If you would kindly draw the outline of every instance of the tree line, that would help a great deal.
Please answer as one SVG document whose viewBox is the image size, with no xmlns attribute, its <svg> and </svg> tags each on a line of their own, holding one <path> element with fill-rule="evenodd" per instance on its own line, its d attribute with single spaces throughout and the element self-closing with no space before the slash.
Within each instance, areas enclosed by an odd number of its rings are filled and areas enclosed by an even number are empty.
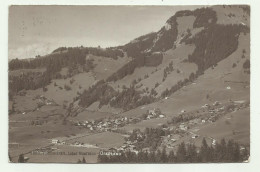
<svg viewBox="0 0 260 172">
<path fill-rule="evenodd" d="M 117 156 L 107 155 L 98 155 L 98 163 L 221 163 L 242 162 L 248 159 L 250 154 L 247 148 L 243 147 L 238 143 L 231 140 L 226 141 L 223 138 L 220 143 L 218 143 L 214 146 L 208 145 L 206 139 L 204 138 L 200 147 L 197 147 L 193 144 L 186 144 L 183 142 L 179 144 L 176 151 L 171 150 L 167 151 L 165 147 L 156 151 L 139 151 L 138 154 L 129 151 L 123 152 L 122 150 L 121 155 Z"/>
<path fill-rule="evenodd" d="M 83 107 L 87 107 L 91 105 L 93 103 L 99 101 L 99 108 L 103 106 L 104 105 L 108 105 L 108 103 L 111 107 L 120 108 L 121 108 L 125 110 L 129 110 L 136 107 L 146 104 L 153 103 L 151 102 L 155 101 L 155 97 L 151 95 L 147 95 L 141 96 L 142 92 L 135 89 L 133 85 L 128 88 L 125 87 L 121 92 L 117 91 L 116 91 L 107 83 L 103 80 L 102 80 L 88 89 L 83 91 L 84 92 L 75 99 L 78 100 L 79 98 L 79 105 Z"/>
<path fill-rule="evenodd" d="M 9 64 L 9 70 L 28 69 L 44 68 L 47 69 L 43 72 L 38 72 L 30 71 L 26 73 L 22 73 L 18 76 L 9 75 L 9 90 L 10 94 L 14 94 L 23 89 L 28 90 L 34 90 L 42 87 L 45 92 L 46 90 L 46 86 L 51 83 L 51 79 L 58 79 L 62 78 L 61 74 L 59 73 L 63 67 L 68 67 L 69 71 L 69 77 L 74 73 L 78 73 L 80 69 L 87 72 L 94 68 L 93 60 L 86 60 L 86 55 L 87 51 L 78 48 L 74 48 L 64 53 L 58 53 L 49 55 L 44 57 L 40 57 L 30 60 L 20 60 L 16 59 L 12 60 Z"/>
</svg>

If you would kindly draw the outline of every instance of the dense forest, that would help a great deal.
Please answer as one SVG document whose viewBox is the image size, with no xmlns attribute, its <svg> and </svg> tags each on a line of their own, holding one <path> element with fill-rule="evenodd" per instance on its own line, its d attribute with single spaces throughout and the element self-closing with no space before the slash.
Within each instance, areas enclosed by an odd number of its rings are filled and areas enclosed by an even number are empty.
<svg viewBox="0 0 260 172">
<path fill-rule="evenodd" d="M 220 143 L 218 143 L 214 146 L 209 146 L 204 138 L 200 147 L 197 147 L 193 144 L 187 144 L 187 145 L 183 142 L 179 145 L 175 153 L 172 149 L 168 154 L 165 147 L 160 150 L 148 152 L 149 151 L 141 151 L 137 154 L 129 151 L 125 152 L 121 152 L 121 155 L 117 156 L 101 155 L 98 156 L 98 161 L 101 163 L 206 163 L 210 162 L 217 163 L 224 162 L 228 163 L 235 162 L 242 162 L 248 160 L 249 154 L 248 150 L 232 140 L 229 140 L 227 143 L 223 138 Z"/>
<path fill-rule="evenodd" d="M 146 66 L 157 66 L 162 63 L 163 55 L 160 53 L 152 53 L 154 54 L 148 53 L 143 53 L 139 56 L 141 57 L 135 58 L 133 59 L 118 70 L 109 77 L 107 79 L 108 82 L 112 81 L 116 81 L 121 79 L 128 75 L 131 75 L 134 71 L 136 68 Z"/>
<path fill-rule="evenodd" d="M 161 93 L 161 97 L 163 98 L 169 96 L 184 86 L 185 86 L 194 81 L 198 76 L 198 74 L 191 73 L 189 77 L 190 78 L 187 78 L 183 80 L 178 81 L 178 82 L 169 89 L 167 88 Z"/>
<path fill-rule="evenodd" d="M 70 48 L 72 49 L 68 49 L 68 51 L 60 53 L 56 53 L 50 54 L 46 56 L 40 56 L 33 59 L 27 60 L 23 60 L 15 59 L 9 62 L 9 70 L 26 69 L 32 69 L 46 67 L 46 68 L 49 67 L 49 68 L 54 67 L 58 69 L 54 69 L 58 71 L 63 67 L 68 66 L 70 66 L 76 64 L 85 64 L 86 62 L 86 54 L 89 52 L 85 49 L 77 48 Z"/>
<path fill-rule="evenodd" d="M 91 105 L 93 103 L 97 101 L 100 101 L 99 107 L 101 107 L 103 105 L 107 105 L 111 99 L 112 98 L 113 98 L 116 93 L 116 91 L 110 86 L 102 80 L 96 83 L 96 84 L 92 86 L 88 89 L 83 91 L 83 93 L 78 97 L 80 101 L 79 100 L 79 105 L 84 106 L 82 107 L 87 107 Z"/>
<path fill-rule="evenodd" d="M 146 104 L 152 103 L 155 99 L 156 98 L 151 95 L 141 96 L 142 92 L 138 91 L 137 92 L 133 86 L 129 88 L 124 88 L 122 92 L 116 91 L 110 86 L 102 80 L 96 84 L 91 87 L 87 90 L 82 91 L 84 92 L 76 99 L 79 99 L 79 105 L 83 107 L 88 107 L 93 103 L 97 101 L 99 101 L 99 107 L 101 107 L 104 105 L 108 105 L 108 103 L 111 107 L 120 108 L 121 108 L 125 110 L 129 110 L 136 107 Z"/>
<path fill-rule="evenodd" d="M 169 28 L 163 27 L 157 32 L 150 33 L 137 38 L 129 43 L 123 46 L 118 47 L 125 51 L 129 57 L 138 58 L 143 55 L 141 54 L 148 51 L 153 52 L 161 52 L 166 51 L 172 48 L 173 48 L 175 42 L 177 38 L 178 33 L 177 26 L 178 25 L 177 21 L 177 17 L 187 16 L 191 16 L 192 15 L 196 17 L 196 19 L 194 23 L 194 28 L 203 27 L 207 27 L 212 24 L 216 23 L 217 19 L 215 11 L 209 8 L 202 8 L 192 11 L 187 10 L 176 12 L 176 14 L 167 20 L 166 25 L 167 23 L 168 27 Z"/>
<path fill-rule="evenodd" d="M 115 59 L 119 57 L 123 57 L 123 53 L 121 50 L 109 48 L 105 49 L 97 48 L 89 48 L 79 47 L 71 48 L 61 47 L 55 50 L 54 50 L 52 54 L 45 56 L 37 56 L 36 58 L 28 60 L 24 60 L 14 59 L 9 62 L 9 71 L 12 71 L 22 69 L 36 69 L 43 68 L 47 69 L 43 72 L 37 72 L 31 71 L 26 73 L 22 73 L 18 76 L 9 75 L 9 90 L 11 95 L 12 95 L 23 89 L 28 90 L 32 90 L 40 88 L 46 89 L 45 87 L 50 83 L 52 79 L 58 79 L 62 78 L 61 74 L 59 73 L 63 67 L 67 67 L 69 71 L 69 75 L 64 77 L 70 77 L 80 72 L 87 72 L 94 68 L 93 60 L 86 60 L 86 55 L 90 54 L 107 57 Z"/>
<path fill-rule="evenodd" d="M 220 61 L 224 59 L 230 55 L 237 49 L 238 43 L 239 34 L 242 32 L 246 33 L 247 31 L 248 33 L 248 28 L 242 25 L 221 25 L 213 24 L 196 35 L 192 38 L 185 41 L 188 44 L 195 44 L 196 47 L 193 53 L 188 57 L 188 61 L 196 63 L 198 66 L 198 71 L 200 74 L 207 69 L 215 65 Z"/>
<path fill-rule="evenodd" d="M 156 37 L 157 34 L 154 32 L 139 37 L 127 44 L 123 46 L 118 47 L 122 49 L 126 52 L 126 53 L 128 57 L 136 58 L 140 58 L 138 57 L 142 56 L 142 52 L 143 52 L 147 49 L 149 49 L 152 45 L 153 47 L 153 41 Z"/>
<path fill-rule="evenodd" d="M 15 59 L 10 61 L 9 64 L 9 70 L 26 69 L 32 69 L 51 66 L 59 69 L 56 70 L 58 70 L 62 68 L 60 67 L 70 66 L 76 64 L 85 64 L 86 62 L 86 55 L 88 54 L 92 54 L 98 56 L 108 57 L 111 58 L 116 59 L 119 57 L 123 57 L 124 54 L 121 50 L 113 48 L 106 48 L 106 49 L 87 47 L 73 47 L 75 48 L 69 47 L 70 48 L 63 47 L 61 47 L 55 50 L 51 54 L 44 56 L 36 56 L 36 58 L 27 60 L 23 60 Z"/>
</svg>

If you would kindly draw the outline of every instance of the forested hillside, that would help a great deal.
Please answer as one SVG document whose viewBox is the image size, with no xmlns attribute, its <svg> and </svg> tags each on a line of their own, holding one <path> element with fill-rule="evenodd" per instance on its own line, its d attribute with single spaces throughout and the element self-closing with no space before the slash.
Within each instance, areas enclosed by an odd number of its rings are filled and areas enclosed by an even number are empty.
<svg viewBox="0 0 260 172">
<path fill-rule="evenodd" d="M 124 65 L 103 81 L 100 81 L 90 88 L 84 90 L 75 100 L 79 100 L 79 105 L 83 107 L 89 107 L 92 103 L 99 102 L 99 107 L 109 104 L 112 107 L 128 110 L 144 104 L 150 103 L 156 100 L 160 97 L 163 98 L 168 96 L 185 86 L 191 83 L 207 69 L 215 66 L 222 60 L 226 58 L 230 55 L 237 49 L 239 35 L 249 33 L 249 26 L 241 24 L 217 24 L 217 12 L 211 7 L 197 9 L 193 11 L 186 10 L 178 12 L 167 20 L 165 25 L 158 32 L 154 32 L 137 38 L 125 45 L 103 49 L 99 47 L 98 48 L 90 47 L 60 47 L 47 56 L 38 56 L 34 59 L 28 60 L 20 60 L 16 59 L 9 62 L 9 71 L 14 71 L 24 69 L 32 69 L 31 71 L 17 75 L 9 75 L 9 95 L 11 97 L 21 90 L 34 90 L 40 88 L 47 92 L 46 86 L 54 79 L 69 78 L 78 73 L 91 72 L 95 67 L 93 60 L 85 57 L 89 54 L 115 60 L 122 57 L 126 54 L 130 61 Z M 180 81 L 172 82 L 167 88 L 158 94 L 155 89 L 162 84 L 168 76 L 172 74 L 175 69 L 173 67 L 173 60 L 168 64 L 164 64 L 165 52 L 178 50 L 182 45 L 190 45 L 195 47 L 194 51 L 183 60 L 182 65 L 190 63 L 195 63 L 198 67 L 195 72 L 190 72 L 186 77 L 182 76 Z M 155 68 L 153 72 L 145 75 L 144 80 L 150 77 L 155 79 L 156 83 L 154 88 L 143 87 L 142 84 L 137 85 L 142 79 L 136 77 L 131 84 L 126 84 L 123 89 L 116 88 L 110 84 L 121 80 L 127 76 L 133 75 L 135 70 L 146 67 Z M 192 28 L 188 28 L 185 32 L 178 30 L 178 20 L 190 16 L 194 17 Z M 158 67 L 165 67 L 162 74 L 162 79 L 155 76 Z M 69 70 L 68 75 L 64 76 L 60 74 L 61 69 L 66 67 Z M 46 70 L 38 73 L 32 70 L 41 68 Z M 177 75 L 183 72 L 176 68 Z M 243 8 L 245 15 L 249 14 L 247 10 Z M 248 62 L 244 64 L 244 68 L 248 68 Z"/>
</svg>

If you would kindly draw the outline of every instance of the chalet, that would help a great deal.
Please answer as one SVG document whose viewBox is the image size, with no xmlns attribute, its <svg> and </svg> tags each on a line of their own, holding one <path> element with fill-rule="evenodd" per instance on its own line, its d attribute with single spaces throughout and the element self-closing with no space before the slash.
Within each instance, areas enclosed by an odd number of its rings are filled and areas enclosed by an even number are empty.
<svg viewBox="0 0 260 172">
<path fill-rule="evenodd" d="M 187 130 L 189 128 L 183 124 L 182 124 L 178 127 L 182 130 Z"/>
<path fill-rule="evenodd" d="M 58 144 L 60 142 L 59 139 L 52 139 L 51 142 L 53 144 Z"/>
<path fill-rule="evenodd" d="M 76 145 L 80 145 L 80 142 L 77 141 L 72 144 Z"/>
<path fill-rule="evenodd" d="M 153 109 L 154 110 L 149 110 L 149 114 L 155 115 L 155 110 Z"/>
<path fill-rule="evenodd" d="M 221 104 L 219 101 L 215 101 L 213 104 L 213 106 L 217 106 Z"/>
<path fill-rule="evenodd" d="M 177 141 L 176 139 L 170 139 L 172 143 L 173 141 L 173 143 Z"/>
<path fill-rule="evenodd" d="M 131 141 L 126 141 L 126 144 L 131 144 Z"/>
<path fill-rule="evenodd" d="M 245 147 L 244 146 L 240 146 L 240 151 L 244 151 L 245 149 Z"/>
<path fill-rule="evenodd" d="M 118 151 L 124 151 L 124 148 L 121 147 L 116 150 Z"/>
<path fill-rule="evenodd" d="M 132 122 L 133 120 L 134 119 L 130 117 L 129 120 L 129 122 Z"/>
<path fill-rule="evenodd" d="M 117 152 L 117 149 L 115 148 L 109 148 L 108 150 L 112 152 Z"/>
<path fill-rule="evenodd" d="M 160 118 L 164 118 L 166 116 L 162 115 L 159 115 Z"/>
<path fill-rule="evenodd" d="M 53 151 L 54 151 L 58 149 L 59 148 L 54 148 L 54 147 L 50 149 Z"/>
<path fill-rule="evenodd" d="M 207 104 L 206 104 L 202 106 L 202 108 L 206 108 L 210 106 Z"/>
<path fill-rule="evenodd" d="M 29 159 L 29 157 L 24 157 L 24 161 L 27 162 Z"/>
<path fill-rule="evenodd" d="M 198 135 L 193 135 L 192 137 L 193 139 L 198 138 Z"/>
<path fill-rule="evenodd" d="M 244 26 L 246 26 L 246 24 L 242 22 L 239 23 L 242 24 Z"/>
<path fill-rule="evenodd" d="M 150 119 L 154 116 L 150 115 L 149 115 L 145 118 L 148 119 Z"/>
<path fill-rule="evenodd" d="M 214 113 L 216 111 L 214 110 L 209 110 L 209 113 Z"/>
<path fill-rule="evenodd" d="M 181 113 L 185 113 L 187 111 L 183 109 L 182 111 L 181 109 Z"/>
</svg>

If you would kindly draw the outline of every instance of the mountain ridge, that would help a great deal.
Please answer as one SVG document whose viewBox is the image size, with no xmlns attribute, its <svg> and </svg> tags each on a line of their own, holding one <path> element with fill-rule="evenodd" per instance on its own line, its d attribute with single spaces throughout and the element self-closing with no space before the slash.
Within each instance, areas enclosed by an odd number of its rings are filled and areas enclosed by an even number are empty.
<svg viewBox="0 0 260 172">
<path fill-rule="evenodd" d="M 35 68 L 47 66 L 45 74 L 38 82 L 42 85 L 44 90 L 52 80 L 62 78 L 58 71 L 69 65 L 70 73 L 69 78 L 78 73 L 91 71 L 96 67 L 93 63 L 93 59 L 85 59 L 85 54 L 91 54 L 95 56 L 100 56 L 114 59 L 115 63 L 119 57 L 128 59 L 124 65 L 105 79 L 109 84 L 105 83 L 110 89 L 115 90 L 116 95 L 119 90 L 110 82 L 115 83 L 128 75 L 132 75 L 137 68 L 150 67 L 157 67 L 161 65 L 166 54 L 171 51 L 178 51 L 174 49 L 180 49 L 179 46 L 184 47 L 188 45 L 196 47 L 192 53 L 187 55 L 182 61 L 176 61 L 176 65 L 181 65 L 187 63 L 194 63 L 198 66 L 197 70 L 186 74 L 180 77 L 182 79 L 173 83 L 164 90 L 158 92 L 158 88 L 139 86 L 136 83 L 141 82 L 143 86 L 143 80 L 147 80 L 148 73 L 140 82 L 138 77 L 129 84 L 127 90 L 134 86 L 138 96 L 138 100 L 143 101 L 152 100 L 156 100 L 160 97 L 165 98 L 187 84 L 191 82 L 204 72 L 207 68 L 214 67 L 220 61 L 226 58 L 237 49 L 238 40 L 238 36 L 242 31 L 244 34 L 248 33 L 249 27 L 241 23 L 233 24 L 218 24 L 217 13 L 214 9 L 216 6 L 201 8 L 192 11 L 188 10 L 179 11 L 167 20 L 164 26 L 157 32 L 150 33 L 139 37 L 122 46 L 107 48 L 107 49 L 82 47 L 71 48 L 61 47 L 53 51 L 53 53 L 44 57 L 39 57 L 33 60 L 26 61 L 12 60 L 9 64 L 9 70 L 24 68 Z M 170 64 L 174 62 L 169 59 L 169 63 L 162 66 L 165 70 L 159 69 L 163 71 L 163 81 L 158 85 L 161 86 L 166 79 L 176 70 L 178 74 L 182 74 L 183 70 L 175 69 Z M 80 105 L 84 106 L 83 100 L 86 93 L 81 91 L 80 96 L 76 96 L 74 100 L 80 99 Z M 186 25 L 177 22 L 181 20 L 185 20 L 185 16 L 190 26 L 185 29 Z M 108 99 L 112 99 L 115 95 L 107 94 L 112 97 L 107 97 L 103 100 L 95 99 L 107 104 Z M 28 86 L 18 88 L 13 88 L 13 90 L 28 89 Z M 40 86 L 30 86 L 29 89 L 38 89 Z M 25 85 L 33 85 L 34 81 L 30 82 Z M 125 102 L 131 101 L 138 102 L 135 98 Z M 217 40 L 221 42 L 228 41 L 224 44 L 220 44 Z M 69 60 L 66 64 L 62 60 Z M 55 65 L 60 66 L 52 70 Z M 137 105 L 128 105 L 132 108 Z M 57 61 L 57 56 L 61 59 Z M 222 48 L 218 45 L 224 45 Z M 77 56 L 78 60 L 73 58 Z M 153 84 L 157 86 L 158 82 Z M 36 76 L 28 76 L 33 78 Z M 96 81 L 96 84 L 101 83 Z M 11 86 L 15 84 L 10 83 Z M 237 8 L 243 8 L 239 6 Z M 194 20 L 191 22 L 188 20 Z M 228 44 L 230 46 L 224 46 Z"/>
</svg>

